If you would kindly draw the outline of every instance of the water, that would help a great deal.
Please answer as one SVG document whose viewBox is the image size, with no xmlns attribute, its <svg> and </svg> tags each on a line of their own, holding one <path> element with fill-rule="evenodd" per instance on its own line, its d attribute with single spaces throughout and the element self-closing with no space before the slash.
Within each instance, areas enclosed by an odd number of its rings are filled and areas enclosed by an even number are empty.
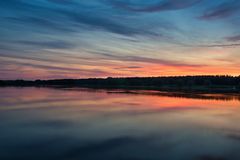
<svg viewBox="0 0 240 160">
<path fill-rule="evenodd" d="M 27 160 L 51 160 L 55 159 L 62 160 L 166 160 L 232 160 L 240 160 L 240 99 L 238 96 L 216 95 L 204 95 L 200 96 L 164 93 L 159 93 L 151 91 L 133 91 L 129 92 L 113 90 L 65 89 L 35 88 L 0 88 L 0 160 L 20 159 Z"/>
</svg>

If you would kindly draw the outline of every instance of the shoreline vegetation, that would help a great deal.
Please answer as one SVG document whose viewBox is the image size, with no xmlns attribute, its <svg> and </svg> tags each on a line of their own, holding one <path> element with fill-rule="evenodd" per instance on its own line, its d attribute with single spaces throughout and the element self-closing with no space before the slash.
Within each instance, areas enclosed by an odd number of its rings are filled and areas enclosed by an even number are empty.
<svg viewBox="0 0 240 160">
<path fill-rule="evenodd" d="M 0 80 L 0 87 L 48 87 L 63 88 L 70 87 L 68 88 L 74 87 L 78 87 L 100 89 L 137 89 L 146 90 L 169 91 L 193 92 L 210 93 L 240 93 L 240 76 L 179 76 L 172 76 L 170 77 L 137 77 L 115 78 L 110 77 L 106 78 L 99 78 L 77 79 L 65 79 L 43 80 L 33 80 L 35 81 L 27 80 Z"/>
</svg>

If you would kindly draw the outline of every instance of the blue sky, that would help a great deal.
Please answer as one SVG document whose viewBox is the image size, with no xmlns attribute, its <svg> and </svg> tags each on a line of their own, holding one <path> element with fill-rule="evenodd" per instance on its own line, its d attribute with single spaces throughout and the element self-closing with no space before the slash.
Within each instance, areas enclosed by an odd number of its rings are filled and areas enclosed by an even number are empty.
<svg viewBox="0 0 240 160">
<path fill-rule="evenodd" d="M 2 0 L 0 3 L 0 79 L 30 79 L 75 78 L 121 76 L 151 76 L 174 75 L 222 74 L 239 75 L 240 59 L 240 32 L 239 28 L 240 22 L 240 1 L 236 0 L 90 0 Z"/>
</svg>

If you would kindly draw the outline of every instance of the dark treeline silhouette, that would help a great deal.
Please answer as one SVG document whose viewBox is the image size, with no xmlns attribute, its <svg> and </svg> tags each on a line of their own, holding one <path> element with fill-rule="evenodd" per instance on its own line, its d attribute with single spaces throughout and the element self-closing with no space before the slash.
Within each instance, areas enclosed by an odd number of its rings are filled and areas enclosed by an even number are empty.
<svg viewBox="0 0 240 160">
<path fill-rule="evenodd" d="M 232 76 L 173 76 L 171 77 L 140 77 L 118 78 L 100 78 L 78 79 L 67 79 L 45 80 L 36 80 L 34 81 L 16 80 L 0 81 L 0 86 L 36 86 L 41 87 L 45 86 L 56 87 L 77 87 L 100 88 L 114 88 L 137 89 L 146 89 L 167 90 L 171 90 L 206 91 L 229 92 L 240 92 L 240 76 L 236 77 Z"/>
</svg>

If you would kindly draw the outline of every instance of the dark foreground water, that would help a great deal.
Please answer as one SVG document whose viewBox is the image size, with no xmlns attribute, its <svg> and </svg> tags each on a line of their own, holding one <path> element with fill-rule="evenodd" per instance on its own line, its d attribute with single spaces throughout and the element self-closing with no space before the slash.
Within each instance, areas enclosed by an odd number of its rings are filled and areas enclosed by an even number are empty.
<svg viewBox="0 0 240 160">
<path fill-rule="evenodd" d="M 240 160 L 240 102 L 239 97 L 235 96 L 217 95 L 190 96 L 191 98 L 176 94 L 163 93 L 159 94 L 155 92 L 145 91 L 126 92 L 118 91 L 75 89 L 20 88 L 0 88 L 0 160 L 101 160 L 208 160 Z"/>
</svg>

